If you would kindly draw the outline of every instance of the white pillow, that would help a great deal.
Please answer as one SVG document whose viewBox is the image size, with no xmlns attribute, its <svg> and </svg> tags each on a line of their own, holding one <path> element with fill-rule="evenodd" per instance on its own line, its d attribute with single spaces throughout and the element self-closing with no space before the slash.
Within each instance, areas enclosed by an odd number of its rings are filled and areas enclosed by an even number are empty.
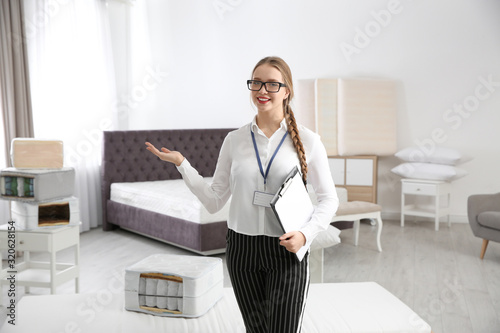
<svg viewBox="0 0 500 333">
<path fill-rule="evenodd" d="M 339 236 L 341 231 L 330 224 L 327 229 L 327 230 L 320 232 L 314 239 L 311 245 L 311 250 L 313 250 L 330 247 L 338 244 L 342 242 Z"/>
<path fill-rule="evenodd" d="M 407 178 L 419 179 L 432 180 L 437 180 L 450 181 L 458 179 L 463 177 L 467 175 L 467 171 L 453 166 L 440 164 L 424 163 L 403 163 L 390 170 L 394 173 L 402 177 Z"/>
<path fill-rule="evenodd" d="M 395 156 L 402 160 L 406 162 L 433 163 L 438 164 L 454 165 L 458 165 L 466 162 L 472 159 L 471 157 L 463 156 L 458 150 L 449 148 L 439 147 L 434 147 L 430 153 L 426 152 L 421 149 L 417 147 L 408 147 L 397 152 Z"/>
</svg>

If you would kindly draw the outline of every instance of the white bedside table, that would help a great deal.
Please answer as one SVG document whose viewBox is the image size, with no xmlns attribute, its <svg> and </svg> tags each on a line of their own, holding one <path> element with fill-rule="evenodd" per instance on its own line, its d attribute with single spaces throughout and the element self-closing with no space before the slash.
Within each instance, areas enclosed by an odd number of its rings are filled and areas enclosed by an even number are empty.
<svg viewBox="0 0 500 333">
<path fill-rule="evenodd" d="M 450 226 L 449 212 L 451 187 L 450 183 L 442 181 L 423 180 L 413 179 L 402 179 L 401 208 L 401 227 L 404 227 L 404 216 L 408 215 L 426 217 L 430 217 L 435 219 L 435 230 L 439 231 L 439 221 L 440 217 L 445 216 L 447 217 L 448 226 Z M 413 204 L 405 205 L 405 195 L 427 196 L 431 196 L 435 198 L 435 206 L 433 210 L 419 207 Z M 447 207 L 440 207 L 440 196 L 447 195 Z"/>
<path fill-rule="evenodd" d="M 11 274 L 15 274 L 16 288 L 20 286 L 25 287 L 26 293 L 29 293 L 29 287 L 35 287 L 50 288 L 52 294 L 54 294 L 57 286 L 70 280 L 75 279 L 75 292 L 79 293 L 79 225 L 46 228 L 26 231 L 16 229 L 14 238 L 6 228 L 11 225 L 7 224 L 0 227 L 0 250 L 13 249 L 16 251 L 24 251 L 24 260 L 21 262 L 16 256 L 15 261 L 15 267 L 8 267 L 0 271 L 0 291 L 1 293 L 4 285 L 10 285 L 8 278 Z M 57 252 L 70 247 L 74 247 L 74 263 L 57 263 L 56 256 Z M 49 262 L 39 262 L 30 260 L 30 252 L 47 252 L 51 255 Z M 15 239 L 15 248 L 10 247 L 12 244 L 11 239 Z"/>
</svg>

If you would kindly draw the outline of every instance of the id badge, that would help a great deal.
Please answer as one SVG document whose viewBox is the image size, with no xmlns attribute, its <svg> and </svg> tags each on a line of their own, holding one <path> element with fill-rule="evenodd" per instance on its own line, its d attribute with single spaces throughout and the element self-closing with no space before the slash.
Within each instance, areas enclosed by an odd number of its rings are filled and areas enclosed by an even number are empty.
<svg viewBox="0 0 500 333">
<path fill-rule="evenodd" d="M 270 203 L 272 200 L 274 196 L 274 194 L 257 191 L 254 192 L 253 204 L 259 206 L 270 208 Z"/>
</svg>

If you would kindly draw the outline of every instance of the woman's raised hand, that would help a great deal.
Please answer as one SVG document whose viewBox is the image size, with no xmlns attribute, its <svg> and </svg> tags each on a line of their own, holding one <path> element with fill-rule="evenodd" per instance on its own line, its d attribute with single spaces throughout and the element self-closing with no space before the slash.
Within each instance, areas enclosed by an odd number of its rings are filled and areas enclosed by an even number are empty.
<svg viewBox="0 0 500 333">
<path fill-rule="evenodd" d="M 180 153 L 176 151 L 171 151 L 168 149 L 163 147 L 159 150 L 152 144 L 148 142 L 146 142 L 146 149 L 153 153 L 155 155 L 162 160 L 165 161 L 173 163 L 177 166 L 178 166 L 183 162 L 184 158 L 184 156 Z"/>
</svg>

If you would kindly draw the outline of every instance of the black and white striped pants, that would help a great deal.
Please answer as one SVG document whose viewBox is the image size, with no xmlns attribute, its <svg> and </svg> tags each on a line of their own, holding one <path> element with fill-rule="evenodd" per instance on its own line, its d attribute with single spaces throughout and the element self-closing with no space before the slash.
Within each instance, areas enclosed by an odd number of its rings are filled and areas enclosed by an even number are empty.
<svg viewBox="0 0 500 333">
<path fill-rule="evenodd" d="M 280 245 L 278 237 L 260 236 L 250 236 L 241 234 L 229 229 L 227 236 L 226 260 L 231 281 L 240 311 L 241 311 L 247 332 L 283 333 L 300 332 L 309 285 L 309 274 L 308 253 L 300 263 L 295 254 L 288 251 Z"/>
</svg>

